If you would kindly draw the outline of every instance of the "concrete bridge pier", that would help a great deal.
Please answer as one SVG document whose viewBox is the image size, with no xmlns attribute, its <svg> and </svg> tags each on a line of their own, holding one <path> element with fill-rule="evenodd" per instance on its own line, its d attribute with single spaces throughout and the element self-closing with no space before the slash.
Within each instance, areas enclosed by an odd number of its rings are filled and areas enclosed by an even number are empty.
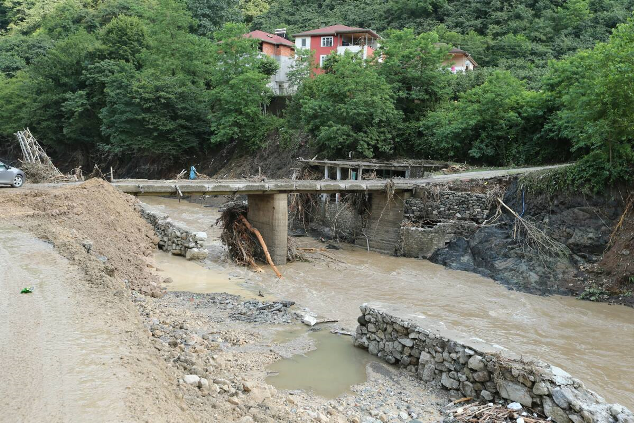
<svg viewBox="0 0 634 423">
<path fill-rule="evenodd" d="M 247 218 L 252 225 L 259 230 L 266 244 L 272 259 L 276 265 L 285 264 L 287 257 L 288 242 L 287 238 L 288 222 L 288 215 L 287 194 L 248 194 L 248 211 Z"/>
</svg>

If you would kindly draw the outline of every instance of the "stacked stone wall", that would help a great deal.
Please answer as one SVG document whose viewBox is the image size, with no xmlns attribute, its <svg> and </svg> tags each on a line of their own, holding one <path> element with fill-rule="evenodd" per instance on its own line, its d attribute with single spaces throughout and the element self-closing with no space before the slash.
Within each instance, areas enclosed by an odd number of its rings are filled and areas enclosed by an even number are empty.
<svg viewBox="0 0 634 423">
<path fill-rule="evenodd" d="M 423 191 L 414 198 L 406 199 L 405 215 L 413 220 L 431 219 L 436 220 L 470 220 L 480 224 L 486 219 L 489 208 L 489 197 L 485 194 L 468 192 L 448 191 L 441 191 L 436 194 L 428 191 Z"/>
<path fill-rule="evenodd" d="M 364 304 L 361 308 L 361 314 L 355 337 L 355 345 L 362 348 L 392 364 L 401 366 L 422 380 L 448 390 L 452 399 L 470 397 L 487 402 L 495 401 L 519 403 L 524 408 L 540 412 L 558 423 L 634 423 L 634 415 L 624 407 L 617 404 L 607 404 L 600 396 L 585 388 L 584 384 L 561 369 L 542 362 L 524 360 L 505 350 L 465 338 L 457 334 L 442 333 L 428 328 L 421 318 L 410 316 L 406 319 L 388 313 L 379 305 Z"/>
<path fill-rule="evenodd" d="M 429 226 L 420 227 L 407 225 L 401 227 L 400 232 L 401 236 L 399 246 L 400 248 L 399 255 L 407 257 L 422 258 L 428 259 L 438 249 L 445 248 L 447 244 L 458 236 L 467 237 L 471 236 L 476 231 L 478 227 L 476 223 L 468 221 L 449 221 L 437 223 Z"/>
<path fill-rule="evenodd" d="M 203 247 L 208 235 L 204 232 L 195 232 L 175 223 L 165 214 L 154 211 L 142 205 L 140 209 L 140 213 L 152 226 L 156 234 L 159 239 L 158 244 L 159 249 L 169 252 L 175 255 L 181 255 L 185 257 L 189 260 L 200 259 L 205 259 L 209 252 Z"/>
</svg>

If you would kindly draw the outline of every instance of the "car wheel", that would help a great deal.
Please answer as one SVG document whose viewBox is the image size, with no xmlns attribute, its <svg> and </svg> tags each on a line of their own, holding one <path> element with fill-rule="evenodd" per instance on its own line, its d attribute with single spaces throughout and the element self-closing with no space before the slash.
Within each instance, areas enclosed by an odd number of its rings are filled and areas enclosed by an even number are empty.
<svg viewBox="0 0 634 423">
<path fill-rule="evenodd" d="M 22 175 L 16 175 L 13 180 L 12 185 L 14 188 L 18 188 L 22 186 L 24 181 L 24 179 Z"/>
</svg>

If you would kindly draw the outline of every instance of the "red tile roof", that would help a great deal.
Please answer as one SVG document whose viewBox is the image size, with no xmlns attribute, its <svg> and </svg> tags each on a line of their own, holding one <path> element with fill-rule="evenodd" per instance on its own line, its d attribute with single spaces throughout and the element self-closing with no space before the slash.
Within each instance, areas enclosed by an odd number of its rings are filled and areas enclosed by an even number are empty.
<svg viewBox="0 0 634 423">
<path fill-rule="evenodd" d="M 261 41 L 276 45 L 283 45 L 291 47 L 294 47 L 294 43 L 284 38 L 277 35 L 267 33 L 259 30 L 256 30 L 243 35 L 247 38 L 253 38 L 261 40 Z"/>
<path fill-rule="evenodd" d="M 320 35 L 334 35 L 348 33 L 368 33 L 376 38 L 380 38 L 378 34 L 371 29 L 367 29 L 355 27 L 351 27 L 343 25 L 333 25 L 327 27 L 306 31 L 293 35 L 293 37 L 303 36 Z"/>
</svg>

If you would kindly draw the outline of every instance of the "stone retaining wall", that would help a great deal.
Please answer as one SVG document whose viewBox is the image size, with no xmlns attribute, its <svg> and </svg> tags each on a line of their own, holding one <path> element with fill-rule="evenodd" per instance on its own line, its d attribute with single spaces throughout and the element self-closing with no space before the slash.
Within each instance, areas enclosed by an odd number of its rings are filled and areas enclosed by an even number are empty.
<svg viewBox="0 0 634 423">
<path fill-rule="evenodd" d="M 371 353 L 392 364 L 400 365 L 423 380 L 449 391 L 451 399 L 470 397 L 483 401 L 518 402 L 521 406 L 543 413 L 557 423 L 634 423 L 634 415 L 624 407 L 617 404 L 607 404 L 600 396 L 585 388 L 583 383 L 559 368 L 542 362 L 532 362 L 526 361 L 505 350 L 465 338 L 461 335 L 447 331 L 440 332 L 428 328 L 429 324 L 419 317 L 408 315 L 406 319 L 389 314 L 379 305 L 363 304 L 355 337 L 355 346 L 366 348 Z"/>
<path fill-rule="evenodd" d="M 422 258 L 428 259 L 436 250 L 443 248 L 457 236 L 468 237 L 475 233 L 478 227 L 476 223 L 468 221 L 454 221 L 450 222 L 441 222 L 428 226 L 421 227 L 411 226 L 404 226 L 400 228 L 400 232 L 399 255 L 407 257 Z"/>
<path fill-rule="evenodd" d="M 443 220 L 470 220 L 480 224 L 485 220 L 488 213 L 489 205 L 489 200 L 486 194 L 468 192 L 448 191 L 441 191 L 436 194 L 428 191 L 424 191 L 416 194 L 418 198 L 411 198 L 406 200 L 405 215 L 414 220 L 426 219 Z"/>
<path fill-rule="evenodd" d="M 193 232 L 181 225 L 177 224 L 170 219 L 168 215 L 152 210 L 141 204 L 140 211 L 141 215 L 152 225 L 159 240 L 158 245 L 159 249 L 169 252 L 175 255 L 181 255 L 185 257 L 189 260 L 199 259 L 203 259 L 207 257 L 208 251 L 203 247 L 208 235 L 204 232 Z"/>
</svg>

